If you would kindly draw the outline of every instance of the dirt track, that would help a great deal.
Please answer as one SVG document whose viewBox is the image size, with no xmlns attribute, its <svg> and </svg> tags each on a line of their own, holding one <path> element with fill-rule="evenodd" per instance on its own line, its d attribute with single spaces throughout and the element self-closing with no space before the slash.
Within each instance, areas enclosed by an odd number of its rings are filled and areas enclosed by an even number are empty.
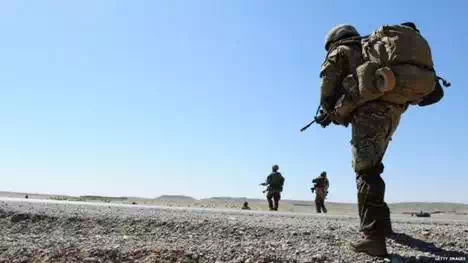
<svg viewBox="0 0 468 263">
<path fill-rule="evenodd" d="M 0 262 L 266 262 L 384 262 L 384 259 L 373 258 L 351 252 L 347 244 L 356 238 L 358 222 L 355 216 L 303 214 L 228 210 L 190 209 L 119 205 L 95 205 L 59 202 L 38 202 L 27 200 L 3 199 L 0 203 Z M 399 233 L 387 241 L 390 257 L 386 262 L 468 262 L 468 221 L 408 219 L 395 215 L 394 230 Z M 450 261 L 442 260 L 446 257 L 455 259 Z"/>
</svg>

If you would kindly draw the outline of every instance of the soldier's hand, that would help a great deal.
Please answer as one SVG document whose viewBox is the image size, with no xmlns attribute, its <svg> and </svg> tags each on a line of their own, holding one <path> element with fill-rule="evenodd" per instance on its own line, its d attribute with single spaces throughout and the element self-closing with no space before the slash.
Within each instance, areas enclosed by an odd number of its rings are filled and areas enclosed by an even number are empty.
<svg viewBox="0 0 468 263">
<path fill-rule="evenodd" d="M 328 116 L 328 114 L 321 111 L 319 116 L 315 117 L 316 122 L 322 126 L 324 128 L 328 126 L 331 122 L 331 120 Z"/>
</svg>

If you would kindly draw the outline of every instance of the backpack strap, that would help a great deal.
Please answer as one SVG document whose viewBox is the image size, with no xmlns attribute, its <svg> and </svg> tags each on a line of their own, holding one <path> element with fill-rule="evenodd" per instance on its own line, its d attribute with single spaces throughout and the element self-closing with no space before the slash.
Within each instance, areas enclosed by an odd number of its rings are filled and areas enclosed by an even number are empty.
<svg viewBox="0 0 468 263">
<path fill-rule="evenodd" d="M 436 79 L 439 80 L 437 81 L 442 80 L 442 83 L 444 87 L 450 87 L 451 85 L 452 84 L 441 77 L 437 76 L 436 75 Z"/>
</svg>

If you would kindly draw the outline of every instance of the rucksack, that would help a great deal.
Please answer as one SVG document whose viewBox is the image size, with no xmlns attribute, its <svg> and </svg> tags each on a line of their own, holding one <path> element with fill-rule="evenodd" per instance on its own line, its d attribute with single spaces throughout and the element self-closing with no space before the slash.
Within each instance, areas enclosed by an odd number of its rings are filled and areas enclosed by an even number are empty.
<svg viewBox="0 0 468 263">
<path fill-rule="evenodd" d="M 430 46 L 424 37 L 416 30 L 408 26 L 400 25 L 383 25 L 367 37 L 362 40 L 362 50 L 363 56 L 366 61 L 372 61 L 384 66 L 388 66 L 406 64 L 411 64 L 423 67 L 429 70 L 432 70 L 433 64 Z"/>
<path fill-rule="evenodd" d="M 436 82 L 436 77 L 430 46 L 424 37 L 414 29 L 408 26 L 400 25 L 384 25 L 379 28 L 362 41 L 362 51 L 363 59 L 367 62 L 360 66 L 364 67 L 377 65 L 380 68 L 386 68 L 390 70 L 381 78 L 389 78 L 383 81 L 394 81 L 390 85 L 385 88 L 379 99 L 385 101 L 398 104 L 417 104 L 421 102 L 423 98 L 434 91 Z M 361 83 L 369 86 L 360 86 L 358 90 L 367 89 L 371 89 L 375 91 L 379 77 L 374 81 Z M 364 76 L 370 79 L 375 79 L 377 76 Z"/>
<path fill-rule="evenodd" d="M 281 174 L 282 173 L 277 172 L 273 172 L 275 173 L 272 173 L 271 180 L 271 185 L 276 186 L 282 186 L 284 182 L 284 180 Z"/>
<path fill-rule="evenodd" d="M 442 80 L 445 87 L 451 86 L 448 82 L 437 76 L 434 67 L 430 46 L 424 37 L 414 28 L 404 25 L 383 25 L 371 34 L 360 39 L 363 63 L 356 68 L 356 72 L 347 76 L 342 82 L 343 89 L 346 93 L 336 102 L 334 114 L 337 121 L 346 123 L 354 109 L 369 101 L 379 100 L 397 104 L 408 104 L 424 106 L 431 105 L 438 102 L 444 95 L 438 80 Z M 337 45 L 356 43 L 355 39 L 341 40 Z"/>
</svg>

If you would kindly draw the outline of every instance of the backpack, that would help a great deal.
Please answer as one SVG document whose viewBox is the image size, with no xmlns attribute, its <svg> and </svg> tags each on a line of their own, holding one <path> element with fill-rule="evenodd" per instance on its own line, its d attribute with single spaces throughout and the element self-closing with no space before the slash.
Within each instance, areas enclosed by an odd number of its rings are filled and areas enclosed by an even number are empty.
<svg viewBox="0 0 468 263">
<path fill-rule="evenodd" d="M 369 101 L 378 100 L 402 105 L 407 104 L 426 106 L 438 103 L 443 96 L 443 91 L 438 81 L 442 79 L 444 87 L 449 87 L 450 83 L 437 76 L 435 71 L 429 44 L 416 28 L 405 25 L 383 25 L 371 34 L 360 39 L 363 63 L 356 68 L 356 72 L 345 77 L 341 84 L 345 94 L 339 98 L 335 106 L 334 120 L 340 123 L 347 123 L 352 112 L 358 107 Z M 340 41 L 335 45 L 356 43 L 356 39 L 347 39 Z"/>
<path fill-rule="evenodd" d="M 423 67 L 429 70 L 432 70 L 433 64 L 430 46 L 423 36 L 416 30 L 408 26 L 400 25 L 384 25 L 379 28 L 361 41 L 364 60 L 376 62 L 383 66 L 389 66 L 401 64 L 411 64 Z"/>
<path fill-rule="evenodd" d="M 271 180 L 270 187 L 273 189 L 282 190 L 284 182 L 284 178 L 282 177 L 281 173 L 277 172 L 275 172 L 271 174 Z"/>
<path fill-rule="evenodd" d="M 379 100 L 397 104 L 418 104 L 428 95 L 434 91 L 436 83 L 436 77 L 430 46 L 424 37 L 417 31 L 409 26 L 401 25 L 383 25 L 366 38 L 362 40 L 362 53 L 365 63 L 360 67 L 373 67 L 377 66 L 380 69 L 388 69 L 380 75 L 368 76 L 376 73 L 371 71 L 360 77 L 369 80 L 361 84 L 358 90 L 371 90 L 380 95 Z M 360 72 L 366 72 L 365 68 L 357 71 Z"/>
</svg>

